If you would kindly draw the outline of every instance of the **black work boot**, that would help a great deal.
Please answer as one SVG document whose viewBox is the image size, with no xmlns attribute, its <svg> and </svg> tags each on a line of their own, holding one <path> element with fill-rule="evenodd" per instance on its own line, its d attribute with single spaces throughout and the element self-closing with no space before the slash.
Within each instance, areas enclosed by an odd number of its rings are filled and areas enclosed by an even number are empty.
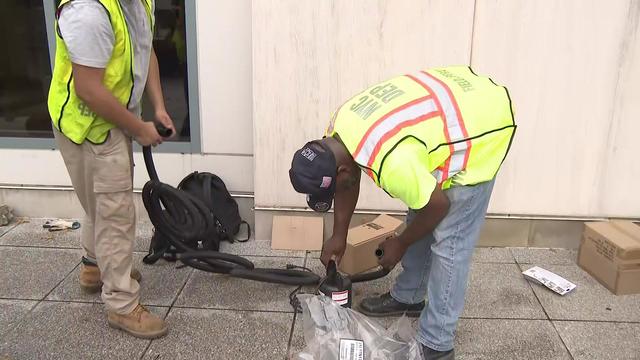
<svg viewBox="0 0 640 360">
<path fill-rule="evenodd" d="M 368 316 L 374 317 L 395 316 L 405 314 L 410 317 L 419 317 L 425 305 L 424 301 L 417 304 L 406 304 L 396 301 L 388 292 L 379 296 L 366 298 L 361 302 L 359 308 L 360 312 Z"/>
<path fill-rule="evenodd" d="M 444 352 L 432 350 L 426 346 L 422 345 L 423 357 L 424 360 L 454 360 L 455 358 L 454 350 L 444 351 Z"/>
</svg>

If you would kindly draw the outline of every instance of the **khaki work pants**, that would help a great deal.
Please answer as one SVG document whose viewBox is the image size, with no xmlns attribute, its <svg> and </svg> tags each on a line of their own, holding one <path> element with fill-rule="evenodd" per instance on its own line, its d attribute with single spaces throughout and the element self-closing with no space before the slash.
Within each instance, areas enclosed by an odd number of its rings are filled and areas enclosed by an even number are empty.
<svg viewBox="0 0 640 360">
<path fill-rule="evenodd" d="M 119 129 L 114 127 L 110 132 L 106 141 L 102 144 L 96 145 L 86 141 L 78 146 L 54 128 L 54 135 L 70 176 L 75 191 L 86 214 L 82 227 L 82 239 L 86 257 L 97 261 L 103 284 L 101 296 L 108 310 L 121 314 L 127 314 L 134 310 L 139 300 L 139 283 L 131 278 L 133 247 L 135 236 L 135 212 L 133 198 L 133 176 L 132 140 Z"/>
</svg>

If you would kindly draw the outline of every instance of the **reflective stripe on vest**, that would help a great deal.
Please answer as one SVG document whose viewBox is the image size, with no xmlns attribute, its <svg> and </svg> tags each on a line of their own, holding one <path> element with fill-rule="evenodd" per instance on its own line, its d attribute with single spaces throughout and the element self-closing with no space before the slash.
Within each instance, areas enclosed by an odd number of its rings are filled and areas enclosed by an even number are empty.
<svg viewBox="0 0 640 360">
<path fill-rule="evenodd" d="M 440 117 L 443 122 L 444 135 L 450 151 L 450 156 L 442 166 L 434 171 L 433 174 L 440 184 L 466 168 L 471 148 L 471 144 L 457 103 L 447 85 L 438 79 L 424 72 L 406 76 L 422 86 L 430 95 L 416 99 L 388 113 L 373 124 L 367 131 L 352 156 L 358 164 L 366 164 L 369 176 L 373 177 L 372 166 L 384 143 L 390 139 L 402 129 L 433 118 Z"/>
<path fill-rule="evenodd" d="M 367 164 L 371 176 L 372 171 L 370 169 L 384 142 L 391 138 L 401 130 L 401 129 L 438 116 L 437 104 L 432 96 L 426 96 L 412 101 L 388 113 L 377 121 L 369 128 L 359 144 L 353 156 L 357 163 Z"/>
<path fill-rule="evenodd" d="M 454 178 L 456 185 L 476 184 L 494 178 L 508 150 L 515 127 L 508 94 L 505 89 L 487 78 L 479 76 L 466 66 L 433 69 L 395 77 L 371 86 L 345 101 L 334 114 L 327 129 L 326 136 L 338 136 L 356 162 L 379 187 L 388 188 L 402 186 L 407 181 L 392 172 L 387 175 L 382 175 L 388 156 L 404 141 L 414 144 L 416 151 L 423 145 L 425 153 L 422 160 L 443 190 L 452 187 Z M 403 160 L 396 157 L 391 157 L 396 169 Z"/>
<path fill-rule="evenodd" d="M 422 71 L 412 75 L 407 76 L 425 88 L 429 93 L 434 94 L 444 123 L 445 137 L 449 146 L 450 152 L 450 156 L 442 167 L 434 171 L 434 175 L 440 184 L 466 168 L 471 148 L 471 140 L 468 139 L 468 134 L 458 105 L 449 88 L 445 83 L 425 72 Z"/>
</svg>

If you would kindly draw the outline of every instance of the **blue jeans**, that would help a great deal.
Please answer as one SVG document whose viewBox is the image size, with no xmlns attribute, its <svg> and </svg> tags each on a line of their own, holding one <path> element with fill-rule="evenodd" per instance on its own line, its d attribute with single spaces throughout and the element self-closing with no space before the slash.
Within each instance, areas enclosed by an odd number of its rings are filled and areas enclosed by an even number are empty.
<svg viewBox="0 0 640 360">
<path fill-rule="evenodd" d="M 418 339 L 422 344 L 436 351 L 447 351 L 453 349 L 455 332 L 458 320 L 463 310 L 466 289 L 472 256 L 483 223 L 494 184 L 494 180 L 472 186 L 463 186 L 451 188 L 444 192 L 450 202 L 449 212 L 432 233 L 425 236 L 410 246 L 402 259 L 403 272 L 396 278 L 391 294 L 394 299 L 405 304 L 416 304 L 428 298 L 428 304 L 422 312 L 419 320 Z M 414 220 L 416 213 L 410 209 L 407 216 L 407 224 Z"/>
</svg>

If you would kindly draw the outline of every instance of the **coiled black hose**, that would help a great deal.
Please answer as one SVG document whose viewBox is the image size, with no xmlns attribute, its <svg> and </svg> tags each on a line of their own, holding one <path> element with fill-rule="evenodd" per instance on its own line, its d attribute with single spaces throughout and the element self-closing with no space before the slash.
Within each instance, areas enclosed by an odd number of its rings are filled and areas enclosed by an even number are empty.
<svg viewBox="0 0 640 360">
<path fill-rule="evenodd" d="M 291 269 L 256 268 L 252 262 L 244 257 L 216 251 L 198 249 L 192 244 L 197 244 L 197 239 L 206 239 L 215 235 L 215 221 L 212 214 L 202 200 L 188 193 L 161 182 L 156 171 L 150 146 L 144 146 L 143 153 L 145 164 L 150 180 L 144 186 L 142 194 L 144 205 L 157 232 L 161 233 L 174 248 L 178 249 L 178 259 L 184 264 L 200 270 L 215 273 L 227 274 L 234 277 L 256 281 L 298 286 L 318 285 L 322 278 L 310 271 Z M 388 270 L 382 269 L 377 271 L 351 276 L 351 282 L 359 282 L 373 280 L 383 277 L 388 274 Z M 172 131 L 156 123 L 156 128 L 161 136 L 168 138 Z"/>
</svg>

